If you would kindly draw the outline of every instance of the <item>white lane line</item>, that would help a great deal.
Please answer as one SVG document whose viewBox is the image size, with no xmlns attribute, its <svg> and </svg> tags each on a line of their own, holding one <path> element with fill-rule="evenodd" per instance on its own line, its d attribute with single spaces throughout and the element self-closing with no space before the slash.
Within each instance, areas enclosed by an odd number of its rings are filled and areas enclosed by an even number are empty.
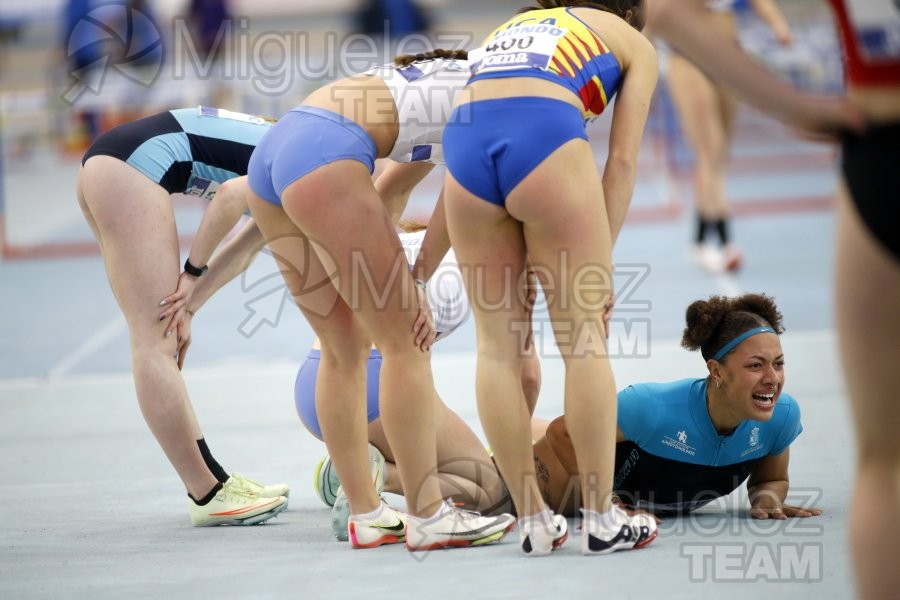
<svg viewBox="0 0 900 600">
<path fill-rule="evenodd" d="M 87 339 L 72 352 L 64 357 L 46 373 L 46 379 L 52 381 L 67 375 L 73 368 L 86 358 L 97 351 L 114 338 L 127 329 L 127 325 L 124 316 L 118 315 Z"/>
</svg>

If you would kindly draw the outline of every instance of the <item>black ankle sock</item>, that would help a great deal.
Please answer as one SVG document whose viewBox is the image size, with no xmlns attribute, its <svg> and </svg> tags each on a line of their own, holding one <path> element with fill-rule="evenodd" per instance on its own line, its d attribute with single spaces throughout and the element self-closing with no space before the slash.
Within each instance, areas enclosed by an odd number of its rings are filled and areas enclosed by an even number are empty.
<svg viewBox="0 0 900 600">
<path fill-rule="evenodd" d="M 695 241 L 698 245 L 702 243 L 706 237 L 706 233 L 711 225 L 711 223 L 698 214 L 697 221 L 697 229 Z"/>
<path fill-rule="evenodd" d="M 190 494 L 188 494 L 195 503 L 200 506 L 204 506 L 208 504 L 223 487 L 223 482 L 218 482 L 207 495 L 202 498 L 198 500 L 193 498 Z"/>
<path fill-rule="evenodd" d="M 719 219 L 715 224 L 715 228 L 719 236 L 720 240 L 720 244 L 723 246 L 727 245 L 730 241 L 729 221 L 726 219 Z"/>
<path fill-rule="evenodd" d="M 226 482 L 230 476 L 218 462 L 213 457 L 206 443 L 205 438 L 200 438 L 197 442 L 201 454 L 207 467 L 220 483 Z"/>
</svg>

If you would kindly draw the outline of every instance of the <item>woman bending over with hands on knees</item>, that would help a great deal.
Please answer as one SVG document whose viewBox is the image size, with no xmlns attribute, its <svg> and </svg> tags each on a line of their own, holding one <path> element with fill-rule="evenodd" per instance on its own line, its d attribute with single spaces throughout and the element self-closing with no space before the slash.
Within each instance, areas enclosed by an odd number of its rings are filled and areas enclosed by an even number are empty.
<svg viewBox="0 0 900 600">
<path fill-rule="evenodd" d="M 615 385 L 605 349 L 606 333 L 603 318 L 611 303 L 611 252 L 633 194 L 637 154 L 657 76 L 656 53 L 642 33 L 645 7 L 643 0 L 573 1 L 542 0 L 501 24 L 469 58 L 473 75 L 466 95 L 459 100 L 443 136 L 448 169 L 445 187 L 447 222 L 476 322 L 478 350 L 476 382 L 479 413 L 495 459 L 512 496 L 519 519 L 521 550 L 528 556 L 542 556 L 561 546 L 568 536 L 565 518 L 551 513 L 541 495 L 534 469 L 530 420 L 520 382 L 524 343 L 516 334 L 528 318 L 522 291 L 527 258 L 533 266 L 547 298 L 548 308 L 566 368 L 565 411 L 581 472 L 584 513 L 583 554 L 598 554 L 644 546 L 656 537 L 655 523 L 645 516 L 629 517 L 611 502 L 616 420 Z M 618 94 L 612 118 L 608 158 L 601 177 L 587 139 L 586 124 L 601 113 Z M 599 347 L 586 352 L 564 339 L 589 339 Z"/>
<path fill-rule="evenodd" d="M 731 492 L 747 480 L 751 517 L 759 519 L 815 516 L 821 514 L 820 509 L 791 506 L 785 503 L 788 491 L 789 446 L 802 431 L 799 406 L 795 399 L 784 392 L 784 356 L 778 335 L 783 331 L 781 315 L 772 299 L 764 295 L 746 294 L 735 299 L 718 296 L 691 304 L 687 310 L 682 345 L 689 350 L 699 350 L 709 372 L 707 378 L 631 385 L 618 393 L 618 425 L 616 433 L 616 472 L 613 489 L 622 503 L 631 507 L 648 509 L 658 514 L 690 511 Z M 564 514 L 574 514 L 578 497 L 577 464 L 564 418 L 560 417 L 550 423 L 544 436 L 535 443 L 534 452 L 542 492 L 549 505 Z"/>
<path fill-rule="evenodd" d="M 190 315 L 185 302 L 164 307 L 165 299 L 177 288 L 186 299 L 203 276 L 209 257 L 246 209 L 246 201 L 230 180 L 246 173 L 252 150 L 272 124 L 261 118 L 213 108 L 199 107 L 168 111 L 119 126 L 100 136 L 85 153 L 75 188 L 81 208 L 100 245 L 110 285 L 128 324 L 136 395 L 146 423 L 187 489 L 190 520 L 194 525 L 251 524 L 267 520 L 287 507 L 287 486 L 263 486 L 236 473 L 228 474 L 211 455 L 192 407 L 180 369 L 190 337 Z M 210 201 L 181 273 L 178 235 L 170 194 L 187 193 Z M 235 239 L 258 239 L 256 225 L 249 221 Z"/>
<path fill-rule="evenodd" d="M 289 289 L 321 342 L 315 406 L 323 437 L 350 505 L 348 532 L 353 548 L 405 541 L 409 550 L 478 545 L 500 540 L 516 523 L 511 516 L 482 517 L 460 510 L 443 501 L 437 477 L 435 408 L 429 350 L 434 336 L 422 285 L 415 283 L 390 216 L 403 211 L 385 205 L 371 179 L 375 159 L 389 157 L 400 163 L 394 175 L 422 179 L 433 163 L 442 162 L 440 139 L 446 120 L 440 109 L 449 106 L 468 78 L 468 66 L 462 51 L 435 51 L 426 55 L 399 58 L 395 63 L 320 87 L 274 125 L 254 152 L 249 167 L 250 209 L 281 269 Z M 383 356 L 379 389 L 381 421 L 395 458 L 407 502 L 408 517 L 382 503 L 372 482 L 367 451 L 366 364 L 373 342 Z M 446 250 L 446 245 L 434 252 L 426 238 L 416 276 L 425 281 Z M 428 110 L 423 114 L 421 100 L 426 98 Z M 420 316 L 427 324 L 418 329 Z"/>
<path fill-rule="evenodd" d="M 468 425 L 446 405 L 434 389 L 437 442 L 437 463 L 442 496 L 451 497 L 457 506 L 487 514 L 498 514 L 510 508 L 507 490 L 482 443 Z M 370 465 L 377 490 L 403 495 L 392 450 L 385 436 L 379 412 L 379 377 L 382 358 L 377 349 L 373 349 L 367 361 L 367 410 Z M 469 309 L 458 265 L 451 248 L 429 281 L 427 292 L 438 341 L 448 336 L 469 317 Z M 306 429 L 317 438 L 322 439 L 315 401 L 317 376 L 320 362 L 320 346 L 317 342 L 299 369 L 295 382 L 294 395 L 297 412 Z M 326 456 L 317 466 L 314 479 L 316 492 L 326 505 L 333 507 L 332 518 L 333 533 L 341 542 L 348 539 L 347 499 L 340 487 L 340 482 L 330 458 Z M 424 229 L 412 230 L 415 225 L 401 222 L 401 241 L 410 263 L 415 261 L 425 234 Z M 522 375 L 524 388 L 535 392 L 526 399 L 533 405 L 539 386 L 540 370 L 533 350 Z"/>
</svg>

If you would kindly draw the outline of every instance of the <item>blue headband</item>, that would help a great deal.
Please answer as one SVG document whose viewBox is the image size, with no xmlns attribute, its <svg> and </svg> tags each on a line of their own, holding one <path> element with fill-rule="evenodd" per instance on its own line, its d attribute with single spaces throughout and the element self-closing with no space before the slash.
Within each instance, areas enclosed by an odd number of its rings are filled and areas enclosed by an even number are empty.
<svg viewBox="0 0 900 600">
<path fill-rule="evenodd" d="M 770 326 L 764 326 L 751 329 L 743 333 L 732 340 L 720 349 L 712 358 L 715 360 L 719 361 L 739 344 L 748 338 L 761 333 L 776 333 Z"/>
</svg>

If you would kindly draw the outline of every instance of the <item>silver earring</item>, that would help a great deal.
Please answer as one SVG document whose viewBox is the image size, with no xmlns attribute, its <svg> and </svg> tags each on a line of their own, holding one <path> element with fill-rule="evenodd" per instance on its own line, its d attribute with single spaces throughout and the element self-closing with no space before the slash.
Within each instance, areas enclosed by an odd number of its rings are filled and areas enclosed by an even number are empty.
<svg viewBox="0 0 900 600">
<path fill-rule="evenodd" d="M 721 380 L 717 380 L 716 383 L 716 385 L 717 389 L 721 389 L 722 385 L 722 384 Z"/>
</svg>

